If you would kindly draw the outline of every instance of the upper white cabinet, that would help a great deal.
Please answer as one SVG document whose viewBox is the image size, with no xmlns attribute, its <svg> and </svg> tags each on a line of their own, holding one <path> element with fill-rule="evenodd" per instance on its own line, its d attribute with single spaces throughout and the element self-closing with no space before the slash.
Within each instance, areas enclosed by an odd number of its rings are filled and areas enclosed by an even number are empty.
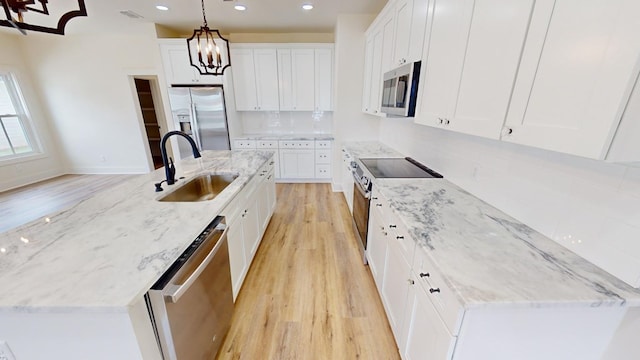
<svg viewBox="0 0 640 360">
<path fill-rule="evenodd" d="M 160 48 L 166 79 L 168 85 L 211 85 L 223 83 L 223 76 L 201 75 L 197 69 L 191 65 L 186 41 L 183 39 L 162 39 L 158 41 Z"/>
<path fill-rule="evenodd" d="M 279 110 L 278 80 L 278 69 L 276 53 L 276 49 L 264 48 L 257 49 L 233 48 L 231 50 L 232 67 L 235 93 L 236 107 L 238 111 L 275 111 Z"/>
<path fill-rule="evenodd" d="M 363 94 L 363 112 L 375 115 L 380 115 L 382 80 L 382 65 L 383 39 L 384 35 L 383 31 L 378 31 L 367 37 L 365 53 L 366 57 Z"/>
<path fill-rule="evenodd" d="M 232 68 L 234 68 L 234 79 L 237 109 L 241 111 L 331 111 L 333 100 L 333 45 L 327 44 L 234 44 L 232 48 Z"/>
<path fill-rule="evenodd" d="M 421 103 L 416 122 L 421 124 L 446 128 L 469 134 L 498 139 L 502 128 L 507 111 L 533 5 L 533 0 L 518 1 L 502 0 L 452 0 L 446 1 L 436 0 L 431 10 L 429 40 L 426 45 L 421 80 Z"/>
<path fill-rule="evenodd" d="M 640 22 L 637 15 L 640 11 L 640 2 L 633 0 L 601 0 L 561 1 L 545 0 L 536 2 L 530 24 L 504 133 L 503 140 L 597 159 L 605 159 L 637 77 L 640 55 Z"/>
<path fill-rule="evenodd" d="M 411 62 L 419 61 L 422 57 L 423 47 L 429 0 L 398 0 L 395 5 L 395 26 L 393 54 L 391 66 L 396 67 Z"/>
<path fill-rule="evenodd" d="M 326 48 L 322 49 L 314 49 L 315 62 L 314 64 L 315 78 L 315 110 L 322 111 L 333 111 L 333 53 L 332 49 Z"/>
</svg>

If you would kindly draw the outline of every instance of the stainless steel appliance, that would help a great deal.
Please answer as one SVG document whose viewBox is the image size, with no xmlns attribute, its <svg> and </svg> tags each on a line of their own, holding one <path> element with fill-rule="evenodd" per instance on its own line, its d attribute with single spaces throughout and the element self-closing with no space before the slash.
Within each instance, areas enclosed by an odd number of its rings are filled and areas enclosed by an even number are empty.
<svg viewBox="0 0 640 360">
<path fill-rule="evenodd" d="M 381 105 L 381 112 L 387 114 L 388 116 L 411 117 L 415 116 L 419 78 L 420 76 L 421 61 L 407 64 L 388 72 L 383 75 L 383 85 Z"/>
<path fill-rule="evenodd" d="M 226 228 L 223 216 L 217 216 L 148 292 L 145 297 L 159 345 L 165 360 L 214 359 L 229 328 L 234 305 L 233 301 Z"/>
<path fill-rule="evenodd" d="M 353 215 L 353 224 L 363 258 L 364 263 L 367 264 L 366 254 L 368 229 L 369 212 L 371 195 L 373 185 L 372 180 L 383 178 L 442 178 L 443 176 L 409 157 L 404 158 L 363 158 L 352 163 L 354 180 Z"/>
<path fill-rule="evenodd" d="M 230 144 L 224 98 L 223 86 L 189 87 L 176 86 L 169 89 L 169 94 L 173 120 L 179 130 L 192 136 L 200 150 L 230 150 Z M 181 158 L 191 155 L 191 150 L 186 142 L 177 142 Z"/>
</svg>

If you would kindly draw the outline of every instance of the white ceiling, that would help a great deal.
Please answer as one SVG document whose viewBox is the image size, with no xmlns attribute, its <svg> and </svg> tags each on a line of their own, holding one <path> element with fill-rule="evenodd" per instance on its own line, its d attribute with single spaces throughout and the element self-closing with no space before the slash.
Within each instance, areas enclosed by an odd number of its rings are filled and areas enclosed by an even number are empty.
<svg viewBox="0 0 640 360">
<path fill-rule="evenodd" d="M 233 1 L 212 0 L 204 0 L 209 28 L 216 28 L 225 33 L 244 33 L 261 32 L 276 33 L 285 32 L 312 33 L 316 32 L 327 33 L 333 32 L 338 14 L 374 14 L 379 12 L 385 4 L 386 0 L 240 0 Z M 191 34 L 194 29 L 202 25 L 201 0 L 85 0 L 89 16 L 71 19 L 66 28 L 68 34 L 83 32 L 106 31 L 110 29 L 122 31 L 127 24 L 143 22 L 150 22 L 164 25 L 182 34 Z M 70 8 L 77 7 L 77 0 L 49 0 L 49 7 L 53 9 L 57 7 Z M 130 10 L 144 17 L 143 19 L 131 19 L 119 14 L 124 10 Z M 236 3 L 246 5 L 248 10 L 241 12 L 233 8 Z M 312 3 L 315 8 L 310 11 L 305 11 L 300 6 L 305 3 Z M 156 10 L 155 5 L 165 5 L 169 7 L 169 11 Z"/>
</svg>

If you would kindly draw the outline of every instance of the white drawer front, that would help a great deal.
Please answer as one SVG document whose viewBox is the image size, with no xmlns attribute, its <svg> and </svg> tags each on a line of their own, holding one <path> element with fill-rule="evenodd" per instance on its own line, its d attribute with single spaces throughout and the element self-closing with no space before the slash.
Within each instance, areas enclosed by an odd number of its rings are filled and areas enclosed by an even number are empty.
<svg viewBox="0 0 640 360">
<path fill-rule="evenodd" d="M 316 178 L 321 179 L 331 178 L 331 166 L 329 165 L 316 165 Z"/>
<path fill-rule="evenodd" d="M 330 161 L 331 157 L 331 151 L 329 150 L 316 150 L 316 164 L 328 164 L 332 161 Z"/>
<path fill-rule="evenodd" d="M 315 144 L 316 149 L 327 149 L 331 148 L 331 145 L 332 141 L 330 140 L 317 140 L 316 139 Z"/>
<path fill-rule="evenodd" d="M 457 335 L 459 330 L 459 322 L 464 308 L 461 306 L 452 290 L 448 287 L 442 277 L 435 268 L 432 262 L 426 253 L 426 250 L 417 245 L 414 266 L 414 270 L 417 281 L 424 289 L 444 322 L 453 335 Z"/>
<path fill-rule="evenodd" d="M 290 140 L 292 141 L 279 141 L 279 146 L 280 148 L 291 149 L 313 149 L 314 147 L 314 141 L 302 140 L 296 141 Z"/>
<path fill-rule="evenodd" d="M 261 140 L 257 142 L 257 148 L 260 149 L 278 149 L 278 141 L 274 140 Z"/>
<path fill-rule="evenodd" d="M 255 149 L 256 147 L 256 141 L 254 140 L 234 140 L 233 145 L 234 143 L 234 149 Z"/>
</svg>

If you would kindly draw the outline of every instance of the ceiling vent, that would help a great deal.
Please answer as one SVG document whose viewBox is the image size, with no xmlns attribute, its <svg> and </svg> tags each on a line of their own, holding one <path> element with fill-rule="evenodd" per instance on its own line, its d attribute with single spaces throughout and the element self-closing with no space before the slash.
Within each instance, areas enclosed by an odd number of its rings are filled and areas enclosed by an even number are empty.
<svg viewBox="0 0 640 360">
<path fill-rule="evenodd" d="M 144 18 L 143 16 L 134 12 L 130 10 L 124 10 L 119 12 L 121 14 L 128 17 L 132 19 L 140 19 Z"/>
</svg>

